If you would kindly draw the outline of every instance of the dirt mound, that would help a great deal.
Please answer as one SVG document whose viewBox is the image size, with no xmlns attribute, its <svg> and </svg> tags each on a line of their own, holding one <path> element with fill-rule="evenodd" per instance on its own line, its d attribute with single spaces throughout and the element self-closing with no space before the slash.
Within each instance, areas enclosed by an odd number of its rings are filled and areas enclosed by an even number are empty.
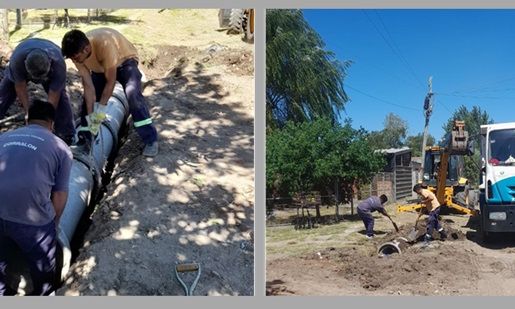
<svg viewBox="0 0 515 309">
<path fill-rule="evenodd" d="M 458 240 L 464 240 L 465 236 L 463 232 L 452 227 L 450 223 L 443 222 L 444 228 L 449 236 L 447 241 L 433 241 L 429 246 L 425 247 L 419 242 L 409 246 L 403 250 L 402 254 L 394 254 L 380 258 L 377 253 L 378 247 L 382 244 L 408 235 L 412 230 L 414 226 L 402 225 L 399 232 L 391 232 L 380 238 L 360 246 L 354 246 L 336 249 L 330 248 L 307 255 L 302 259 L 309 260 L 317 260 L 321 262 L 330 263 L 337 262 L 337 274 L 345 279 L 356 283 L 362 288 L 368 291 L 385 291 L 389 294 L 405 294 L 426 295 L 439 294 L 448 295 L 457 294 L 460 289 L 455 286 L 449 287 L 445 284 L 449 281 L 464 283 L 478 277 L 476 268 L 470 266 L 476 263 L 475 256 L 468 251 L 457 250 L 453 243 Z M 422 221 L 417 225 L 417 236 L 422 239 L 426 231 L 426 223 Z M 439 239 L 438 232 L 434 238 Z"/>
<path fill-rule="evenodd" d="M 182 46 L 156 46 L 157 54 L 151 54 L 149 53 L 140 55 L 140 62 L 144 69 L 148 80 L 166 77 L 179 78 L 184 74 L 184 70 L 188 65 L 203 66 L 207 67 L 216 66 L 224 66 L 227 71 L 238 76 L 253 76 L 254 70 L 253 55 L 248 50 L 232 49 L 215 43 L 213 43 L 203 50 L 201 49 Z"/>
<path fill-rule="evenodd" d="M 275 280 L 271 281 L 267 281 L 266 284 L 266 295 L 270 296 L 283 295 L 293 295 L 296 293 L 295 292 L 287 288 L 288 287 L 284 285 L 285 282 L 281 280 Z"/>
<path fill-rule="evenodd" d="M 408 238 L 408 235 L 414 230 L 414 225 L 400 225 L 399 228 L 399 232 L 393 231 L 388 233 L 383 237 L 376 239 L 374 242 L 378 245 L 388 241 L 391 241 L 399 237 L 403 237 Z M 466 240 L 466 235 L 462 231 L 452 226 L 452 222 L 440 222 L 447 236 L 446 240 L 454 241 L 457 240 Z M 417 232 L 416 237 L 417 240 L 421 240 L 424 236 L 427 230 L 427 224 L 425 220 L 421 220 L 423 221 L 418 222 L 416 229 Z M 441 235 L 437 231 L 433 231 L 432 237 L 437 240 L 441 240 Z"/>
<path fill-rule="evenodd" d="M 392 294 L 398 291 L 410 292 L 419 295 L 430 295 L 435 293 L 449 295 L 457 293 L 456 287 L 448 288 L 447 281 L 460 282 L 472 281 L 478 277 L 476 270 L 471 267 L 472 259 L 469 253 L 457 251 L 453 246 L 441 244 L 431 248 L 410 248 L 401 255 L 394 255 L 379 259 L 374 252 L 364 255 L 358 250 L 346 250 L 338 253 L 337 260 L 341 265 L 338 274 L 351 281 L 358 281 L 362 288 L 369 290 L 385 290 Z"/>
</svg>

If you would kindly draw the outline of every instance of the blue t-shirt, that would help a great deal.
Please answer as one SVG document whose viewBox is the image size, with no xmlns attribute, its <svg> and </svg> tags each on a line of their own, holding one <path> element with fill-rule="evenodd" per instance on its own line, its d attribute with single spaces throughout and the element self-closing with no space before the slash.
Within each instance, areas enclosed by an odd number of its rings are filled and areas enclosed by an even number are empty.
<svg viewBox="0 0 515 309">
<path fill-rule="evenodd" d="M 14 50 L 10 59 L 6 77 L 13 82 L 29 81 L 30 77 L 27 72 L 25 65 L 25 59 L 30 52 L 35 49 L 40 49 L 47 53 L 51 62 L 51 66 L 49 74 L 46 81 L 43 83 L 49 83 L 49 89 L 54 91 L 59 92 L 65 88 L 66 78 L 66 65 L 59 46 L 50 41 L 44 39 L 34 38 L 21 42 Z M 33 81 L 37 83 L 42 83 L 42 81 Z"/>
<path fill-rule="evenodd" d="M 56 214 L 51 201 L 51 192 L 67 192 L 72 162 L 72 155 L 70 150 L 64 142 L 47 129 L 39 125 L 32 124 L 0 135 L 0 218 L 13 222 L 36 226 L 48 224 L 54 219 Z"/>
<path fill-rule="evenodd" d="M 376 196 L 372 196 L 358 204 L 358 209 L 359 209 L 364 212 L 371 212 L 384 210 L 384 206 L 381 203 L 381 201 L 379 197 Z"/>
</svg>

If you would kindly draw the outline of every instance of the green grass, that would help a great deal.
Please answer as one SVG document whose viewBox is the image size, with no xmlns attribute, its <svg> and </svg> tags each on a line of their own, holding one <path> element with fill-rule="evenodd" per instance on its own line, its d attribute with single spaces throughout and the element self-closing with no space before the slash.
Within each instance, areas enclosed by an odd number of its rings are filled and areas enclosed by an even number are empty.
<svg viewBox="0 0 515 309">
<path fill-rule="evenodd" d="M 54 16 L 56 11 L 52 9 L 42 10 L 30 9 L 21 28 L 16 30 L 14 10 L 9 13 L 9 24 L 10 36 L 9 43 L 13 48 L 21 41 L 31 37 L 48 39 L 59 45 L 65 33 L 74 27 L 85 32 L 100 27 L 111 27 L 121 32 L 134 44 L 139 48 L 143 47 L 148 55 L 158 53 L 155 47 L 159 45 L 173 45 L 177 32 L 196 34 L 199 30 L 194 27 L 195 23 L 190 17 L 198 18 L 197 24 L 203 20 L 203 16 L 210 16 L 216 12 L 212 11 L 201 11 L 178 9 L 168 9 L 159 13 L 157 9 L 117 9 L 107 14 L 103 21 L 92 19 L 90 23 L 80 23 L 74 22 L 76 17 L 86 18 L 87 14 L 87 9 L 69 9 L 71 25 L 67 28 L 57 25 L 52 21 L 45 25 L 41 23 L 43 16 Z M 62 8 L 59 12 L 59 17 L 65 16 Z M 176 27 L 183 24 L 182 29 Z"/>
<path fill-rule="evenodd" d="M 293 226 L 267 227 L 266 232 L 267 255 L 295 256 L 301 256 L 312 253 L 332 247 L 336 248 L 340 248 L 354 244 L 360 244 L 365 242 L 363 236 L 354 232 L 348 232 L 349 229 L 357 229 L 362 222 L 356 221 L 343 221 L 339 223 L 328 225 L 322 225 L 313 229 L 309 229 L 295 230 Z"/>
<path fill-rule="evenodd" d="M 363 229 L 363 222 L 357 218 L 354 220 L 345 220 L 337 223 L 325 225 L 320 225 L 314 229 L 295 230 L 293 225 L 279 226 L 269 226 L 266 230 L 266 248 L 268 257 L 297 257 L 315 253 L 332 247 L 337 248 L 366 245 L 368 242 L 363 235 L 357 232 Z M 274 224 L 282 224 L 291 223 L 296 214 L 296 209 L 286 209 L 273 212 L 275 213 Z M 388 231 L 392 229 L 391 224 L 386 218 L 382 218 L 379 214 L 375 214 L 377 230 Z M 335 212 L 334 206 L 330 207 L 322 206 L 320 210 L 322 216 L 334 217 Z M 395 220 L 397 215 L 395 212 L 396 204 L 391 204 L 387 205 L 387 210 Z M 346 205 L 340 208 L 340 214 L 350 215 L 350 206 Z M 310 213 L 313 217 L 315 213 L 313 208 Z M 356 215 L 356 207 L 354 212 Z"/>
</svg>

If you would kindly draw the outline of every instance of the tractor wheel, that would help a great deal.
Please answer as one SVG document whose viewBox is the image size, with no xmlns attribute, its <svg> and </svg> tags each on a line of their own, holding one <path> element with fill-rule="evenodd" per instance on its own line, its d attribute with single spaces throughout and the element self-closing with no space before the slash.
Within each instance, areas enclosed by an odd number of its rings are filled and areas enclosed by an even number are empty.
<svg viewBox="0 0 515 309">
<path fill-rule="evenodd" d="M 240 33 L 243 32 L 243 28 L 244 14 L 244 10 L 240 9 L 232 9 L 230 15 L 230 22 L 229 26 L 232 31 L 236 33 Z"/>
</svg>

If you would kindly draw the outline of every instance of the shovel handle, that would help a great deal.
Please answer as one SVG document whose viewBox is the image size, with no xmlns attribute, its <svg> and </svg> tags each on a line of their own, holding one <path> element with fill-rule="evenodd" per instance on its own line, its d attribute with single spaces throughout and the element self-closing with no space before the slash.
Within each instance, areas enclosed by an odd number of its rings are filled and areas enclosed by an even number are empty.
<svg viewBox="0 0 515 309">
<path fill-rule="evenodd" d="M 196 271 L 199 269 L 199 265 L 196 263 L 187 263 L 183 264 L 180 264 L 176 265 L 176 268 L 177 272 L 189 272 Z"/>
</svg>

